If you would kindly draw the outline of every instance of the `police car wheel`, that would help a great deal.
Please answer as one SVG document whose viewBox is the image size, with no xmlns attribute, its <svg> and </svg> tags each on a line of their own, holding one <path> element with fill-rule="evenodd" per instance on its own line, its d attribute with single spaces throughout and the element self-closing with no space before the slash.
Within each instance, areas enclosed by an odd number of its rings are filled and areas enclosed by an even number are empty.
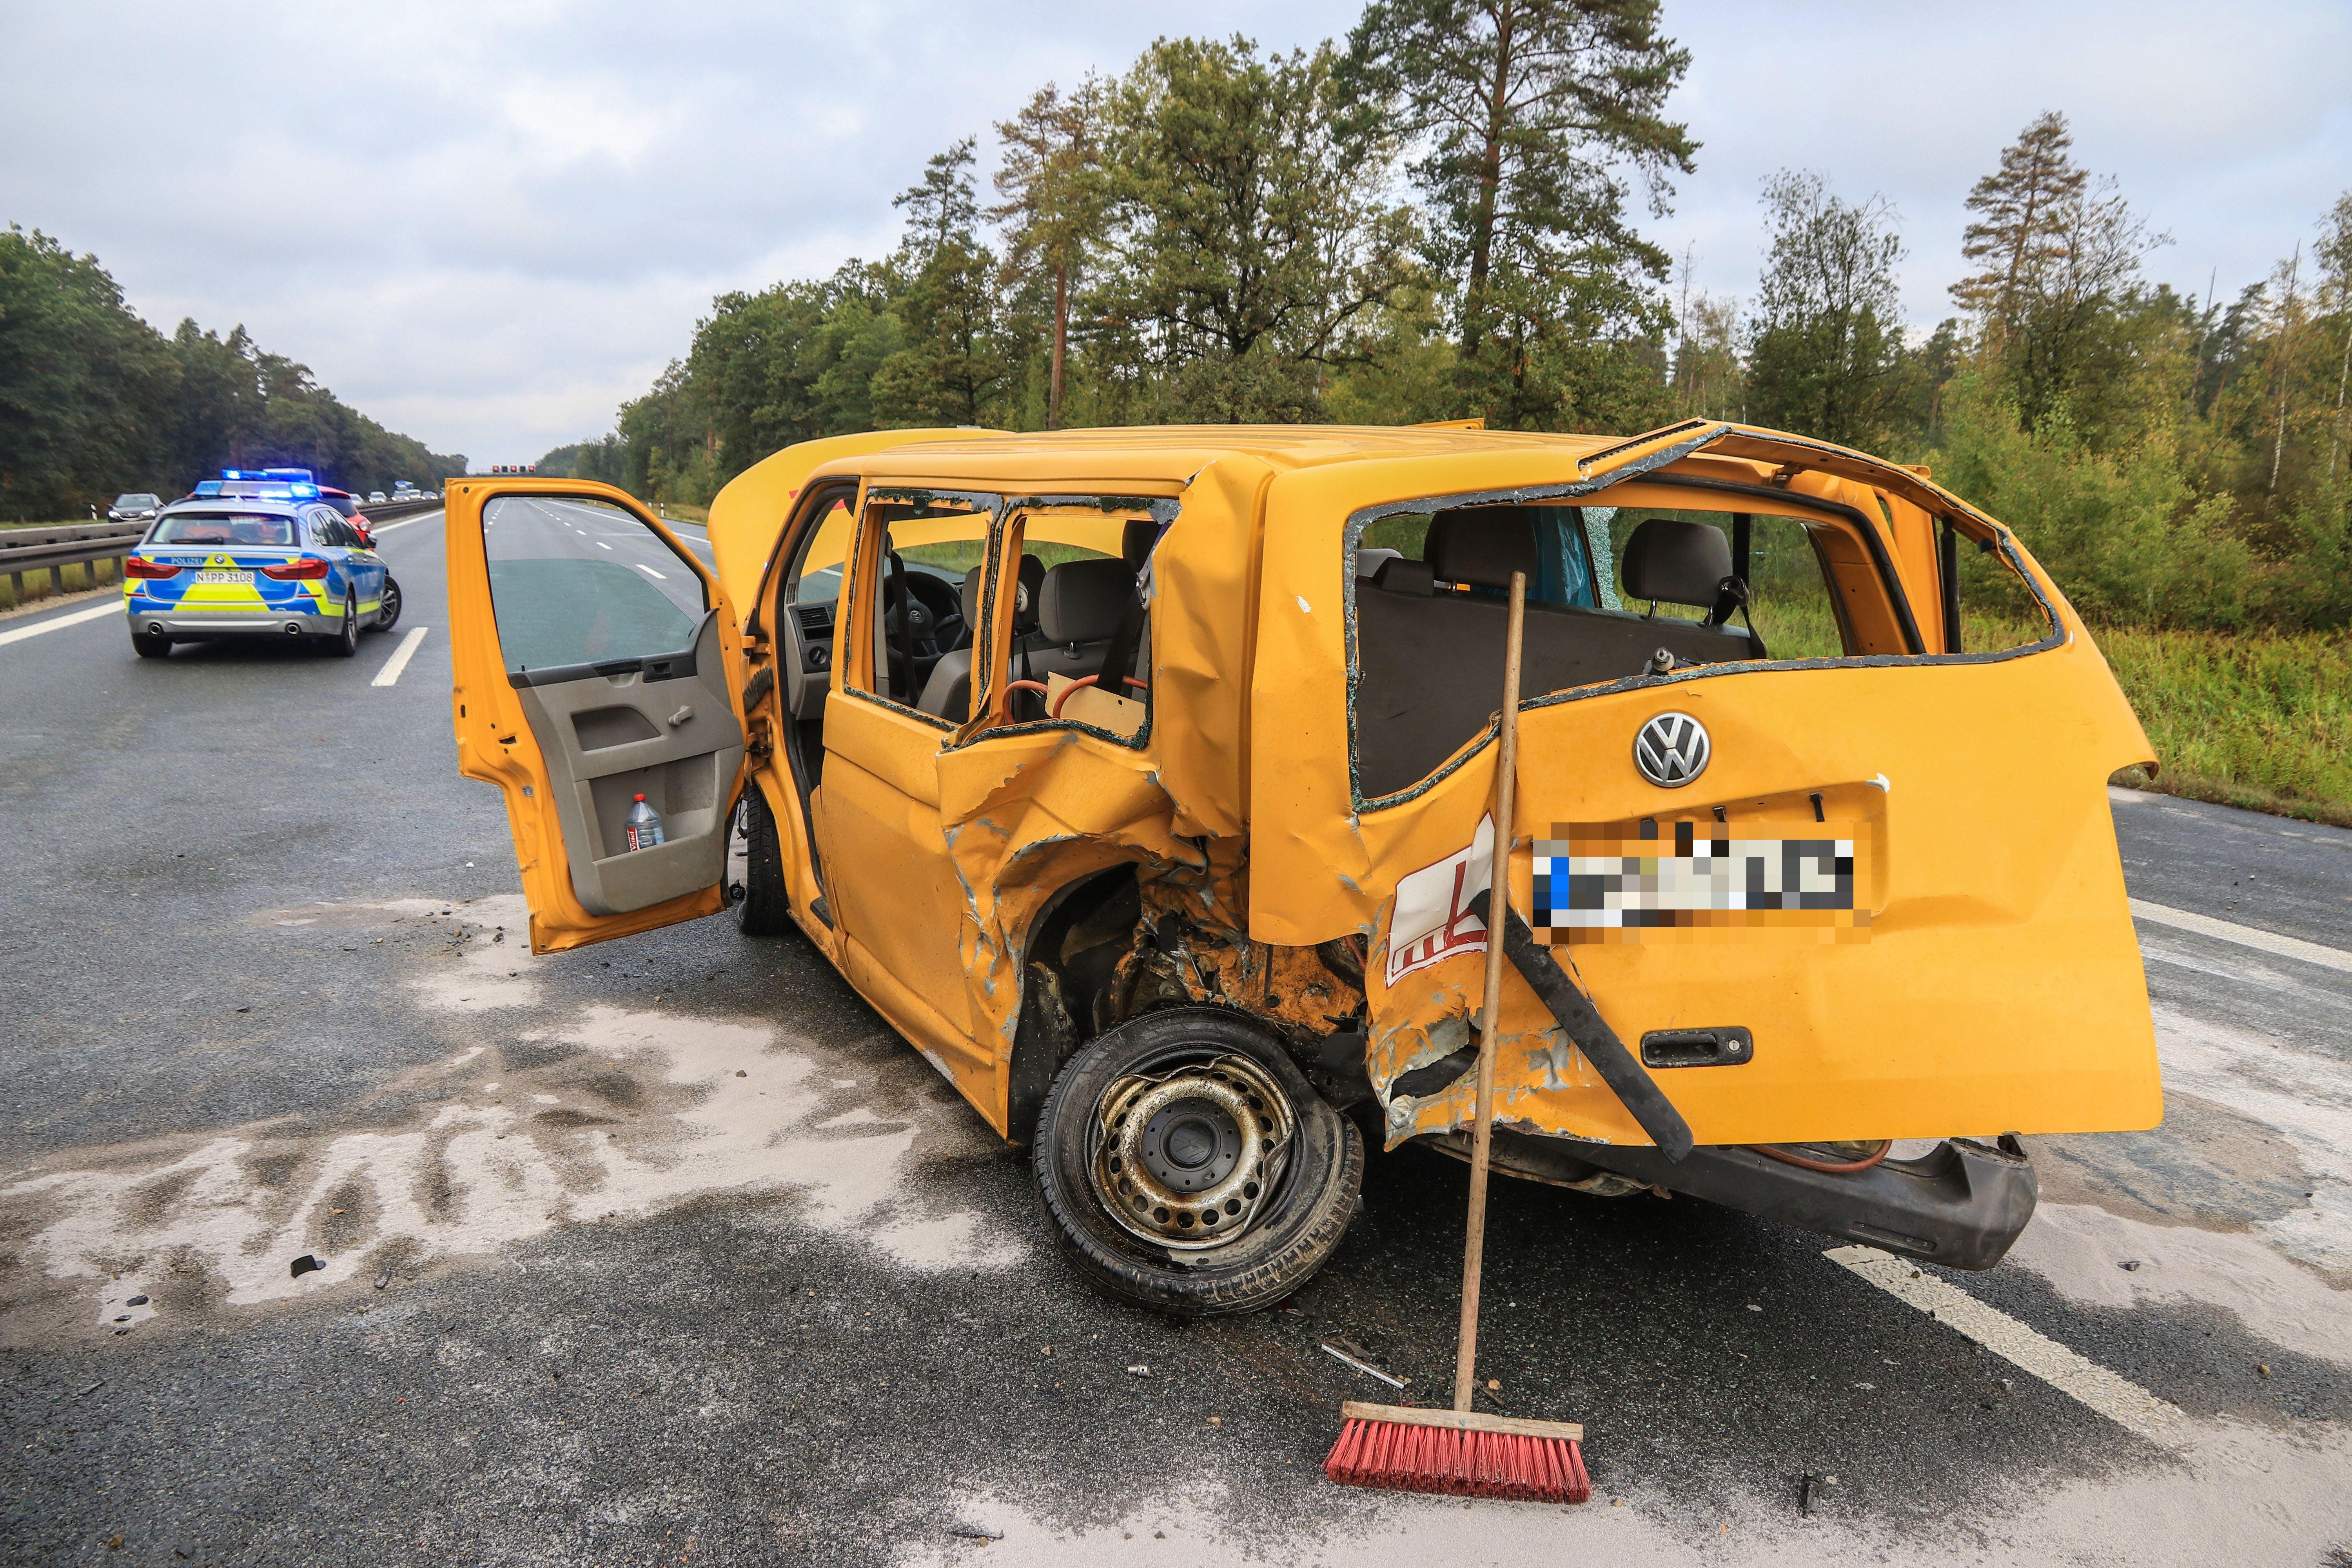
<svg viewBox="0 0 2352 1568">
<path fill-rule="evenodd" d="M 739 928 L 745 935 L 763 937 L 783 934 L 793 927 L 773 813 L 757 784 L 748 783 L 730 822 L 725 873 L 725 896 L 734 910 Z"/>
<path fill-rule="evenodd" d="M 326 645 L 326 651 L 331 657 L 347 658 L 355 656 L 358 647 L 359 630 L 355 600 L 347 593 L 344 602 L 340 631 L 331 635 Z"/>
<path fill-rule="evenodd" d="M 396 581 L 387 574 L 381 594 L 378 616 L 373 624 L 376 630 L 390 630 L 398 620 L 403 606 L 401 590 Z"/>
<path fill-rule="evenodd" d="M 147 658 L 163 658 L 168 657 L 173 644 L 170 638 L 151 634 L 133 633 L 131 639 L 137 656 Z"/>
<path fill-rule="evenodd" d="M 1210 1007 L 1178 1007 L 1132 1019 L 1081 1047 L 1060 1072 L 1040 1112 L 1033 1147 L 1034 1173 L 1071 1264 L 1091 1287 L 1112 1299 L 1184 1319 L 1245 1313 L 1274 1305 L 1299 1288 L 1328 1260 L 1358 1210 L 1365 1161 L 1359 1131 L 1311 1089 L 1280 1040 L 1240 1014 Z"/>
</svg>

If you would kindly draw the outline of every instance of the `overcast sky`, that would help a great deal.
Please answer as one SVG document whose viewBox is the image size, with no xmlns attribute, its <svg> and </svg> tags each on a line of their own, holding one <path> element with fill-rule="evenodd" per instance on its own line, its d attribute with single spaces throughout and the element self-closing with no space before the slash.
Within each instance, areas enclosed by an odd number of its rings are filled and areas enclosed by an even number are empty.
<svg viewBox="0 0 2352 1568">
<path fill-rule="evenodd" d="M 223 331 L 239 322 L 377 419 L 485 467 L 609 429 L 614 409 L 683 351 L 712 297 L 886 251 L 898 232 L 889 200 L 950 141 L 1005 118 L 1041 82 L 1120 69 L 1156 35 L 1244 31 L 1286 47 L 1344 33 L 1359 6 L 1342 0 L 1263 4 L 756 4 L 750 0 L 376 0 L 366 5 L 238 0 L 0 0 L 0 216 L 100 257 L 142 316 L 167 331 L 184 315 Z M 1666 26 L 1694 55 L 1674 108 L 1705 146 L 1653 235 L 1678 255 L 1694 245 L 1701 287 L 1748 295 L 1758 269 L 1759 179 L 1781 165 L 1821 170 L 1844 195 L 1887 195 L 1906 236 L 1906 309 L 1918 324 L 1947 315 L 1967 190 L 2032 115 L 2054 107 L 2072 118 L 2078 154 L 2175 238 L 2152 270 L 2200 294 L 2215 268 L 2224 299 L 2287 254 L 2352 178 L 2352 3 L 1983 3 L 1936 6 L 1666 0 Z"/>
</svg>

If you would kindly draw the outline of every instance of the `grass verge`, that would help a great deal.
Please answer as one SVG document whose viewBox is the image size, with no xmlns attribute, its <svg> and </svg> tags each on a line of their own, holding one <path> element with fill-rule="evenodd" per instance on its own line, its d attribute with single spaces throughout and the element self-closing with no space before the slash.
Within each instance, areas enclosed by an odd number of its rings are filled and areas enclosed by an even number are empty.
<svg viewBox="0 0 2352 1568">
<path fill-rule="evenodd" d="M 2352 638 L 2342 635 L 2108 629 L 2092 633 L 2152 742 L 2158 766 L 2155 778 L 2135 766 L 2115 775 L 2118 784 L 2352 828 Z M 1774 658 L 1836 657 L 1842 647 L 1840 633 L 1825 605 L 1785 602 L 1758 605 L 1757 626 Z M 2042 635 L 2034 625 L 1970 609 L 1965 615 L 1962 647 L 1971 652 L 2021 646 Z"/>
<path fill-rule="evenodd" d="M 119 583 L 110 563 L 73 564 L 59 568 L 35 568 L 20 574 L 23 586 L 20 594 L 9 574 L 0 573 L 0 609 L 12 609 L 62 594 L 78 594 Z"/>
<path fill-rule="evenodd" d="M 2094 635 L 2148 733 L 2160 768 L 2153 782 L 2133 768 L 2116 781 L 2183 796 L 2352 828 L 2352 638 L 2315 634 L 2234 636 L 2208 632 L 2107 630 Z"/>
</svg>

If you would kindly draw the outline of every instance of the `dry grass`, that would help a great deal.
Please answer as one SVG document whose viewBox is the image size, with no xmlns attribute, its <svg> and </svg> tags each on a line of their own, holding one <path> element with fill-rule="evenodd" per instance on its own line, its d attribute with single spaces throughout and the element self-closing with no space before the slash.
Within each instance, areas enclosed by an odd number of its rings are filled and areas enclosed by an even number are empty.
<svg viewBox="0 0 2352 1568">
<path fill-rule="evenodd" d="M 16 591 L 11 577 L 0 572 L 0 608 L 12 608 L 58 595 L 79 593 L 119 582 L 111 562 L 103 563 L 85 563 L 56 568 L 37 568 L 22 573 L 23 589 L 21 595 Z"/>
</svg>

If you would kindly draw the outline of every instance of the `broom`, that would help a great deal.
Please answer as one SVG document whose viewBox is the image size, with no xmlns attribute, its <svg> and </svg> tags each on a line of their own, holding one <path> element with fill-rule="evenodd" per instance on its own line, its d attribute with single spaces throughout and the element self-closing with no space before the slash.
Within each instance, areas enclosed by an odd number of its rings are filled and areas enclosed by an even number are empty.
<svg viewBox="0 0 2352 1568">
<path fill-rule="evenodd" d="M 1591 1490 L 1580 1449 L 1581 1426 L 1493 1416 L 1472 1411 L 1486 1194 L 1492 1133 L 1494 1063 L 1504 955 L 1502 931 L 1490 921 L 1476 1078 L 1466 1237 L 1453 1409 L 1448 1412 L 1347 1401 L 1341 1407 L 1344 1426 L 1323 1468 L 1334 1482 L 1392 1489 L 1544 1502 L 1582 1503 Z M 1495 806 L 1495 835 L 1490 882 L 1495 902 L 1507 910 L 1526 576 L 1512 574 Z"/>
</svg>

